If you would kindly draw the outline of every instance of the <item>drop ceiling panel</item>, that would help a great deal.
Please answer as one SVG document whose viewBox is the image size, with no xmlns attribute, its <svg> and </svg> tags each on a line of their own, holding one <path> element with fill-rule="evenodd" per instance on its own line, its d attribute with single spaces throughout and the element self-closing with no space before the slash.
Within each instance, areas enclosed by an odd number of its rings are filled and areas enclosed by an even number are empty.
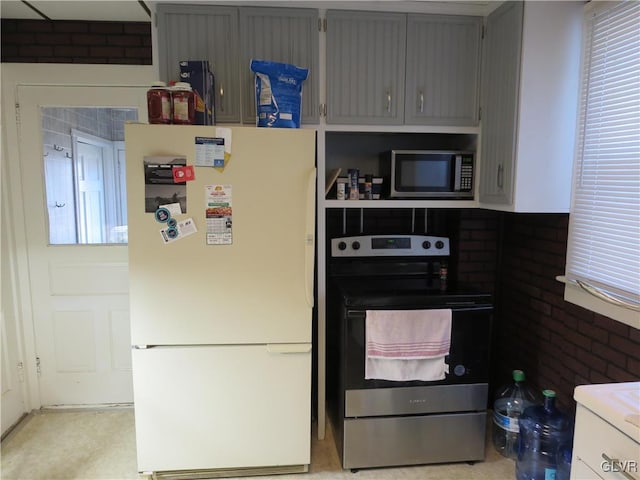
<svg viewBox="0 0 640 480">
<path fill-rule="evenodd" d="M 30 0 L 30 4 L 52 20 L 78 20 L 150 22 L 150 17 L 137 0 L 85 1 L 38 1 Z M 21 1 L 13 0 L 4 0 L 0 3 L 2 18 L 36 19 L 44 19 Z"/>
</svg>

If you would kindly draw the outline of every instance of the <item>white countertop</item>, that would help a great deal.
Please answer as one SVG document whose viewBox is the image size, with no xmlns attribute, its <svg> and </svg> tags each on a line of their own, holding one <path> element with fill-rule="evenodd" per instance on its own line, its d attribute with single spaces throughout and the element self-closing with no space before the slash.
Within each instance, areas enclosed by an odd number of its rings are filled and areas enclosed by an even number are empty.
<svg viewBox="0 0 640 480">
<path fill-rule="evenodd" d="M 575 388 L 574 397 L 577 403 L 584 406 L 605 420 L 640 444 L 640 382 L 627 382 L 622 383 L 582 385 Z"/>
</svg>

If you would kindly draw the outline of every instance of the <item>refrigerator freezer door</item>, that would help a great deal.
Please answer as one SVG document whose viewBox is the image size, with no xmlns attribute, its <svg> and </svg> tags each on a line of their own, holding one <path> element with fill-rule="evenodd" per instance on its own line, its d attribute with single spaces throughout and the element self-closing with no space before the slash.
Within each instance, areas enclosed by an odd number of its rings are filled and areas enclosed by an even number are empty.
<svg viewBox="0 0 640 480">
<path fill-rule="evenodd" d="M 159 347 L 133 351 L 134 392 L 138 465 L 139 471 L 150 471 L 216 469 L 298 465 L 308 465 L 310 461 L 310 387 L 311 344 L 293 345 L 212 346 L 192 347 Z"/>
<path fill-rule="evenodd" d="M 153 213 L 145 213 L 145 186 L 143 162 L 145 156 L 185 155 L 187 165 L 195 165 L 196 137 L 217 137 L 217 128 L 209 126 L 174 126 L 130 124 L 125 127 L 127 165 L 130 295 L 132 343 L 138 345 L 227 344 L 306 343 L 311 341 L 311 321 L 314 241 L 315 131 L 304 129 L 280 129 L 232 127 L 231 159 L 223 172 L 210 167 L 195 167 L 195 180 L 186 183 L 187 212 L 175 217 L 179 221 L 192 217 L 198 232 L 169 244 L 162 242 L 160 230 L 166 225 L 156 222 Z M 205 185 L 222 185 L 232 186 L 232 227 L 233 243 L 229 245 L 206 245 L 206 222 Z"/>
</svg>

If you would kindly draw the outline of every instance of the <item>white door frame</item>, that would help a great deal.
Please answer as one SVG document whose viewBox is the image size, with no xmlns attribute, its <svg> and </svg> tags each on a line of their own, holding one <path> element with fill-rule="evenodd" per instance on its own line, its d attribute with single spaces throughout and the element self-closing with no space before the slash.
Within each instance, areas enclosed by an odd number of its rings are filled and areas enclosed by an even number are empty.
<svg viewBox="0 0 640 480">
<path fill-rule="evenodd" d="M 9 259 L 2 259 L 3 267 L 8 261 L 17 267 L 11 276 L 16 299 L 15 316 L 18 326 L 18 351 L 24 366 L 24 403 L 27 412 L 41 407 L 36 360 L 36 348 L 31 297 L 27 251 L 25 216 L 28 212 L 24 212 L 21 169 L 12 167 L 19 165 L 20 158 L 18 129 L 17 90 L 18 85 L 125 86 L 148 86 L 156 77 L 156 69 L 152 66 L 57 64 L 16 64 L 4 63 L 2 67 L 1 75 L 2 83 L 2 122 L 3 128 L 2 163 L 7 162 L 3 169 L 8 178 L 2 181 L 3 186 L 7 186 L 8 192 L 4 197 L 9 203 L 11 216 L 8 220 L 13 238 L 13 245 L 10 245 Z"/>
</svg>

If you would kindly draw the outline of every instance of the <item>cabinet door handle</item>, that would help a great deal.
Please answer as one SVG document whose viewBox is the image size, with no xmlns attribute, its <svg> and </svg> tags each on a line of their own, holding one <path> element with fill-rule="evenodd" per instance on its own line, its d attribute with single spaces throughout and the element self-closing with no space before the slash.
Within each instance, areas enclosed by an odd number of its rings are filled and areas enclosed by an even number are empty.
<svg viewBox="0 0 640 480">
<path fill-rule="evenodd" d="M 222 85 L 221 85 L 219 90 L 220 98 L 220 105 L 219 107 L 221 112 L 224 112 L 224 89 Z"/>
<path fill-rule="evenodd" d="M 638 480 L 627 471 L 626 470 L 630 467 L 631 463 L 626 461 L 621 462 L 619 459 L 610 457 L 603 452 L 601 455 L 602 457 L 608 465 L 610 471 L 619 473 L 629 480 Z M 635 466 L 636 465 L 634 461 Z"/>
<path fill-rule="evenodd" d="M 503 165 L 499 163 L 497 173 L 497 185 L 499 189 L 503 189 L 504 173 Z"/>
<path fill-rule="evenodd" d="M 392 99 L 390 90 L 388 89 L 386 92 L 386 101 L 387 101 L 386 105 L 386 109 L 388 113 L 391 113 L 391 103 Z"/>
<path fill-rule="evenodd" d="M 420 91 L 419 94 L 419 112 L 422 113 L 423 113 L 424 109 L 424 95 L 422 91 Z"/>
</svg>

